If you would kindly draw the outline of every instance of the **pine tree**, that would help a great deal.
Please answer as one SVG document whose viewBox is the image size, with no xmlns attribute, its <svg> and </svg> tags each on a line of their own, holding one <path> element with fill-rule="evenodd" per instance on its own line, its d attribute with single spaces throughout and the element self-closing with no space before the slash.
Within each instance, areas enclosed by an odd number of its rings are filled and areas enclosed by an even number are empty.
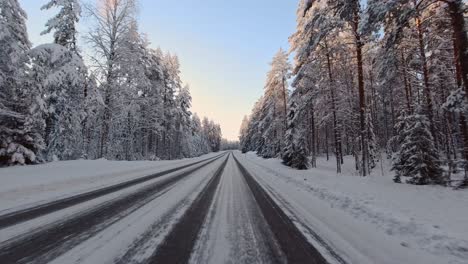
<svg viewBox="0 0 468 264">
<path fill-rule="evenodd" d="M 60 0 L 51 0 L 40 9 L 47 10 L 55 7 L 60 8 L 59 13 L 46 23 L 46 30 L 40 34 L 44 35 L 54 31 L 54 45 L 42 45 L 33 49 L 32 54 L 34 66 L 33 70 L 37 72 L 36 78 L 40 75 L 42 79 L 37 80 L 42 87 L 45 97 L 47 112 L 45 117 L 46 121 L 45 141 L 46 145 L 45 153 L 46 159 L 74 159 L 83 155 L 83 121 L 86 117 L 85 101 L 87 82 L 87 70 L 77 50 L 77 24 L 80 18 L 81 8 L 77 0 L 64 1 Z"/>
<path fill-rule="evenodd" d="M 191 139 L 190 135 L 191 123 L 191 118 L 192 114 L 190 110 L 191 106 L 192 99 L 189 86 L 185 84 L 182 88 L 178 94 L 176 100 L 178 106 L 177 129 L 177 133 L 176 144 L 180 146 L 178 155 L 181 158 L 185 157 L 189 157 L 191 152 Z"/>
<path fill-rule="evenodd" d="M 399 151 L 395 154 L 392 170 L 396 172 L 395 182 L 401 182 L 401 177 L 409 178 L 406 182 L 410 184 L 420 185 L 435 184 L 446 184 L 443 178 L 439 154 L 434 144 L 434 140 L 430 131 L 430 125 L 426 116 L 419 110 L 417 113 L 409 115 L 400 120 L 398 127 L 402 141 Z"/>
<path fill-rule="evenodd" d="M 44 123 L 42 119 L 43 105 L 41 95 L 41 91 L 27 77 L 27 69 L 28 54 L 30 47 L 25 22 L 27 15 L 20 6 L 17 0 L 0 0 L 0 86 L 2 90 L 0 93 L 0 166 L 4 165 L 27 164 L 36 163 L 40 161 L 39 155 L 43 145 L 42 131 Z"/>
<path fill-rule="evenodd" d="M 82 142 L 83 138 L 81 132 L 81 121 L 84 115 L 83 105 L 84 101 L 83 94 L 83 83 L 86 82 L 85 75 L 86 69 L 81 58 L 75 53 L 58 44 L 44 44 L 31 50 L 30 55 L 30 77 L 43 95 L 46 109 L 44 116 L 46 123 L 45 134 L 45 159 L 50 160 L 58 159 L 63 160 L 74 159 L 79 158 L 82 154 Z"/>
<path fill-rule="evenodd" d="M 296 89 L 296 94 L 292 94 L 291 101 L 289 106 L 288 121 L 288 129 L 285 136 L 285 146 L 283 150 L 282 155 L 283 164 L 300 170 L 304 170 L 308 168 L 308 152 L 306 147 L 307 145 L 303 136 L 300 136 L 303 134 L 302 129 L 298 123 L 299 119 L 298 110 L 297 112 L 298 103 L 295 99 L 300 99 L 295 95 L 298 94 Z"/>
<path fill-rule="evenodd" d="M 54 43 L 61 45 L 69 49 L 69 50 L 76 51 L 77 45 L 77 28 L 76 24 L 79 22 L 81 13 L 81 7 L 78 0 L 51 0 L 40 9 L 47 10 L 53 8 L 53 7 L 60 8 L 60 12 L 46 23 L 46 30 L 40 34 L 44 35 L 54 31 Z"/>
<path fill-rule="evenodd" d="M 268 72 L 266 84 L 261 116 L 262 116 L 260 120 L 262 137 L 264 142 L 263 147 L 258 154 L 263 156 L 265 158 L 271 158 L 280 154 L 282 146 L 282 139 L 285 135 L 287 127 L 287 100 L 288 96 L 287 87 L 287 81 L 289 77 L 291 67 L 288 61 L 288 56 L 286 52 L 280 49 L 271 62 L 271 70 Z"/>
</svg>

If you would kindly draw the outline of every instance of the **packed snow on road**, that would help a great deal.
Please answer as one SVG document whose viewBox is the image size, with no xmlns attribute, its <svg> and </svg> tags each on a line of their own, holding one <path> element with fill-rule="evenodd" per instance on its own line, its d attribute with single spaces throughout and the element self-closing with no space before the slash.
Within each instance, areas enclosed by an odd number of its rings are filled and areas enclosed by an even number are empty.
<svg viewBox="0 0 468 264">
<path fill-rule="evenodd" d="M 335 174 L 332 161 L 319 160 L 319 168 L 302 171 L 297 171 L 285 166 L 277 159 L 264 160 L 253 153 L 244 154 L 235 151 L 206 155 L 198 158 L 175 161 L 138 162 L 84 161 L 56 162 L 43 165 L 0 169 L 0 176 L 4 181 L 1 187 L 0 242 L 2 263 L 148 263 L 156 260 L 164 262 L 179 261 L 190 263 L 300 263 L 301 259 L 310 263 L 465 263 L 468 256 L 468 234 L 464 227 L 467 220 L 464 205 L 468 200 L 468 193 L 430 186 L 400 188 L 393 183 L 385 163 L 382 170 L 366 178 L 356 176 L 346 161 L 343 174 Z M 296 248 L 305 248 L 304 253 Z"/>
</svg>

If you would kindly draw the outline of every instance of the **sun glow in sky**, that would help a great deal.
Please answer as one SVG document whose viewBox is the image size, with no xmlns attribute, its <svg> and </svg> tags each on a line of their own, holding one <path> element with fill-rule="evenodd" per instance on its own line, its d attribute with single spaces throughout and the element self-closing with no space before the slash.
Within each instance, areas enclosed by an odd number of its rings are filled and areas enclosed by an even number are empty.
<svg viewBox="0 0 468 264">
<path fill-rule="evenodd" d="M 177 54 L 180 60 L 183 82 L 190 84 L 193 101 L 192 111 L 202 116 L 206 116 L 221 124 L 223 135 L 227 139 L 236 140 L 243 116 L 249 114 L 253 105 L 263 92 L 264 83 L 270 60 L 280 47 L 288 49 L 288 38 L 295 29 L 295 13 L 298 1 L 284 0 L 243 0 L 231 1 L 209 0 L 139 0 L 139 11 L 140 30 L 148 35 L 153 47 L 160 47 L 165 51 Z M 30 38 L 34 45 L 52 41 L 52 35 L 40 36 L 40 32 L 44 30 L 45 23 L 55 12 L 41 11 L 40 7 L 48 0 L 18 0 L 29 16 L 28 27 Z M 81 38 L 87 31 L 86 25 L 80 25 Z M 82 24 L 87 23 L 85 16 Z"/>
</svg>

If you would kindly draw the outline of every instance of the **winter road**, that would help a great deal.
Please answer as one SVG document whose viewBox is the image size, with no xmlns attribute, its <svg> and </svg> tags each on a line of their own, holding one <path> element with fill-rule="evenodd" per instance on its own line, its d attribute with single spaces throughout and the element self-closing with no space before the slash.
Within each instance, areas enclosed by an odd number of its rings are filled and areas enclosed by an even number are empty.
<svg viewBox="0 0 468 264">
<path fill-rule="evenodd" d="M 146 176 L 132 179 L 94 190 L 52 201 L 0 215 L 0 262 L 4 264 L 15 263 L 312 263 L 328 263 L 319 251 L 314 247 L 277 203 L 277 199 L 261 185 L 236 156 L 238 152 L 221 154 L 206 159 L 194 161 Z"/>
</svg>

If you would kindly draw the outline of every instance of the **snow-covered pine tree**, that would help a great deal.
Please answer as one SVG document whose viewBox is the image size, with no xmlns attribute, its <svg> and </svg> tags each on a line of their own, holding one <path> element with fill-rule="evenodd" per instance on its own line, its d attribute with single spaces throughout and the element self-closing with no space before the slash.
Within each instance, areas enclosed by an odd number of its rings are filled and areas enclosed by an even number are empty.
<svg viewBox="0 0 468 264">
<path fill-rule="evenodd" d="M 287 97 L 288 99 L 287 81 L 289 78 L 291 67 L 288 60 L 288 55 L 284 50 L 280 49 L 271 62 L 271 70 L 268 72 L 266 81 L 264 98 L 262 110 L 262 117 L 260 121 L 261 125 L 261 132 L 264 143 L 263 148 L 257 153 L 265 158 L 271 158 L 279 155 L 282 147 L 282 138 L 284 137 L 287 126 Z"/>
<path fill-rule="evenodd" d="M 245 146 L 245 143 L 248 135 L 248 131 L 250 120 L 251 119 L 247 116 L 244 116 L 243 120 L 242 121 L 239 133 L 239 140 L 240 148 L 242 151 Z"/>
<path fill-rule="evenodd" d="M 118 95 L 115 101 L 113 129 L 111 135 L 113 139 L 110 144 L 112 151 L 110 156 L 133 160 L 136 159 L 152 159 L 156 155 L 152 151 L 151 139 L 153 122 L 150 122 L 151 118 L 151 113 L 155 109 L 150 109 L 153 101 L 153 90 L 151 79 L 152 72 L 150 68 L 153 64 L 147 41 L 139 32 L 136 20 L 133 20 L 122 38 L 121 58 L 119 61 L 119 74 L 120 78 L 119 87 L 116 91 Z M 125 145 L 124 149 L 120 148 Z"/>
<path fill-rule="evenodd" d="M 192 140 L 193 150 L 192 154 L 198 156 L 208 151 L 204 148 L 202 136 L 202 126 L 201 121 L 199 117 L 195 112 L 192 117 L 191 125 L 192 135 L 191 142 Z"/>
<path fill-rule="evenodd" d="M 401 178 L 404 177 L 403 170 L 408 157 L 407 158 L 406 153 L 400 153 L 401 147 L 403 143 L 407 136 L 407 128 L 410 124 L 409 125 L 407 117 L 409 114 L 404 110 L 402 110 L 399 115 L 395 127 L 396 135 L 389 140 L 387 148 L 388 148 L 390 152 L 394 151 L 392 159 L 392 169 L 395 173 L 394 182 L 401 183 Z"/>
<path fill-rule="evenodd" d="M 43 142 L 42 133 L 44 124 L 42 119 L 43 107 L 41 92 L 35 84 L 27 78 L 27 69 L 28 54 L 30 47 L 30 43 L 28 39 L 25 21 L 27 17 L 26 13 L 20 6 L 17 0 L 0 0 L 0 85 L 1 89 L 0 96 L 0 166 L 8 165 L 37 163 L 41 160 L 38 156 L 43 147 Z"/>
<path fill-rule="evenodd" d="M 178 107 L 177 128 L 177 135 L 176 139 L 177 143 L 180 147 L 177 151 L 180 153 L 177 153 L 180 158 L 185 157 L 190 157 L 192 150 L 192 145 L 190 132 L 191 128 L 191 118 L 192 114 L 190 110 L 192 101 L 192 98 L 190 92 L 190 87 L 185 84 L 177 95 L 176 102 Z"/>
<path fill-rule="evenodd" d="M 261 121 L 265 112 L 263 109 L 265 105 L 264 102 L 264 96 L 262 96 L 255 104 L 250 117 L 241 145 L 241 149 L 244 153 L 249 151 L 253 151 L 258 152 L 264 147 L 264 142 L 262 126 Z"/>
<path fill-rule="evenodd" d="M 77 24 L 80 18 L 81 8 L 77 0 L 66 1 L 62 0 L 51 0 L 40 9 L 47 10 L 55 7 L 60 9 L 58 14 L 46 23 L 46 30 L 41 33 L 43 35 L 54 32 L 54 44 L 42 45 L 33 49 L 32 54 L 35 72 L 37 70 L 36 79 L 40 75 L 42 79 L 38 80 L 43 89 L 45 97 L 47 112 L 45 117 L 46 121 L 45 141 L 46 145 L 45 154 L 46 159 L 74 159 L 83 155 L 83 121 L 86 117 L 85 105 L 87 84 L 87 70 L 77 50 Z"/>
<path fill-rule="evenodd" d="M 321 21 L 318 23 L 318 29 L 321 34 L 327 34 L 327 32 L 330 28 L 331 21 L 336 25 L 344 26 L 349 29 L 348 33 L 353 43 L 353 50 L 356 59 L 355 68 L 357 74 L 358 98 L 359 108 L 358 106 L 359 118 L 359 131 L 362 159 L 361 172 L 362 176 L 366 176 L 368 173 L 367 169 L 369 160 L 367 151 L 368 140 L 366 130 L 366 113 L 367 109 L 366 100 L 366 93 L 363 66 L 363 48 L 365 44 L 365 40 L 360 29 L 362 17 L 362 1 L 358 0 L 327 0 L 326 5 L 322 12 L 319 13 L 315 19 L 315 21 Z M 308 13 L 308 9 L 313 8 L 312 2 L 304 11 Z M 329 21 L 325 22 L 320 23 L 322 21 Z"/>
<path fill-rule="evenodd" d="M 394 161 L 392 169 L 396 173 L 395 182 L 401 182 L 401 178 L 407 178 L 406 182 L 410 184 L 420 185 L 435 184 L 446 184 L 441 167 L 441 163 L 438 151 L 435 147 L 433 138 L 430 129 L 430 125 L 427 117 L 418 109 L 415 114 L 401 117 L 397 125 L 401 145 L 394 157 Z"/>
<path fill-rule="evenodd" d="M 176 125 L 176 118 L 178 110 L 177 111 L 176 95 L 180 90 L 182 86 L 182 82 L 180 78 L 180 64 L 177 56 L 166 52 L 163 59 L 164 79 L 164 89 L 162 94 L 163 100 L 163 133 L 162 140 L 163 150 L 162 157 L 170 159 L 174 158 L 176 150 L 174 141 L 177 133 L 175 125 Z"/>
<path fill-rule="evenodd" d="M 81 13 L 81 8 L 79 0 L 51 0 L 40 9 L 47 10 L 53 8 L 59 8 L 60 10 L 58 14 L 46 23 L 46 30 L 41 33 L 43 35 L 48 34 L 54 30 L 54 43 L 61 45 L 69 49 L 69 50 L 76 51 L 77 47 L 77 23 L 79 22 Z"/>
<path fill-rule="evenodd" d="M 148 151 L 151 159 L 160 158 L 160 143 L 161 133 L 163 129 L 163 101 L 164 81 L 163 58 L 163 54 L 160 49 L 154 50 L 148 48 L 149 44 L 146 40 L 144 44 L 147 50 L 142 59 L 145 63 L 138 63 L 145 65 L 146 78 L 150 81 L 149 85 L 145 86 L 145 90 L 143 92 L 145 96 L 139 102 L 140 107 L 139 112 L 140 116 L 138 121 L 139 123 L 139 129 L 141 132 L 141 139 L 147 139 Z M 144 140 L 140 144 L 141 145 L 145 144 Z"/>
<path fill-rule="evenodd" d="M 44 155 L 45 159 L 50 161 L 55 159 L 64 160 L 79 158 L 82 154 L 83 139 L 81 127 L 84 114 L 83 105 L 84 100 L 83 91 L 83 85 L 86 81 L 86 68 L 81 58 L 73 51 L 68 50 L 66 47 L 56 44 L 44 44 L 31 50 L 30 55 L 30 77 L 42 92 L 44 99 L 46 109 L 44 116 L 46 123 L 45 134 L 44 132 L 46 146 Z"/>
<path fill-rule="evenodd" d="M 284 144 L 285 146 L 283 150 L 282 155 L 283 164 L 300 170 L 304 170 L 308 168 L 309 164 L 308 160 L 308 156 L 307 143 L 305 139 L 302 135 L 304 135 L 303 128 L 300 123 L 300 116 L 297 110 L 301 96 L 297 88 L 293 93 L 290 100 L 288 115 L 288 128 L 284 140 Z"/>
</svg>

